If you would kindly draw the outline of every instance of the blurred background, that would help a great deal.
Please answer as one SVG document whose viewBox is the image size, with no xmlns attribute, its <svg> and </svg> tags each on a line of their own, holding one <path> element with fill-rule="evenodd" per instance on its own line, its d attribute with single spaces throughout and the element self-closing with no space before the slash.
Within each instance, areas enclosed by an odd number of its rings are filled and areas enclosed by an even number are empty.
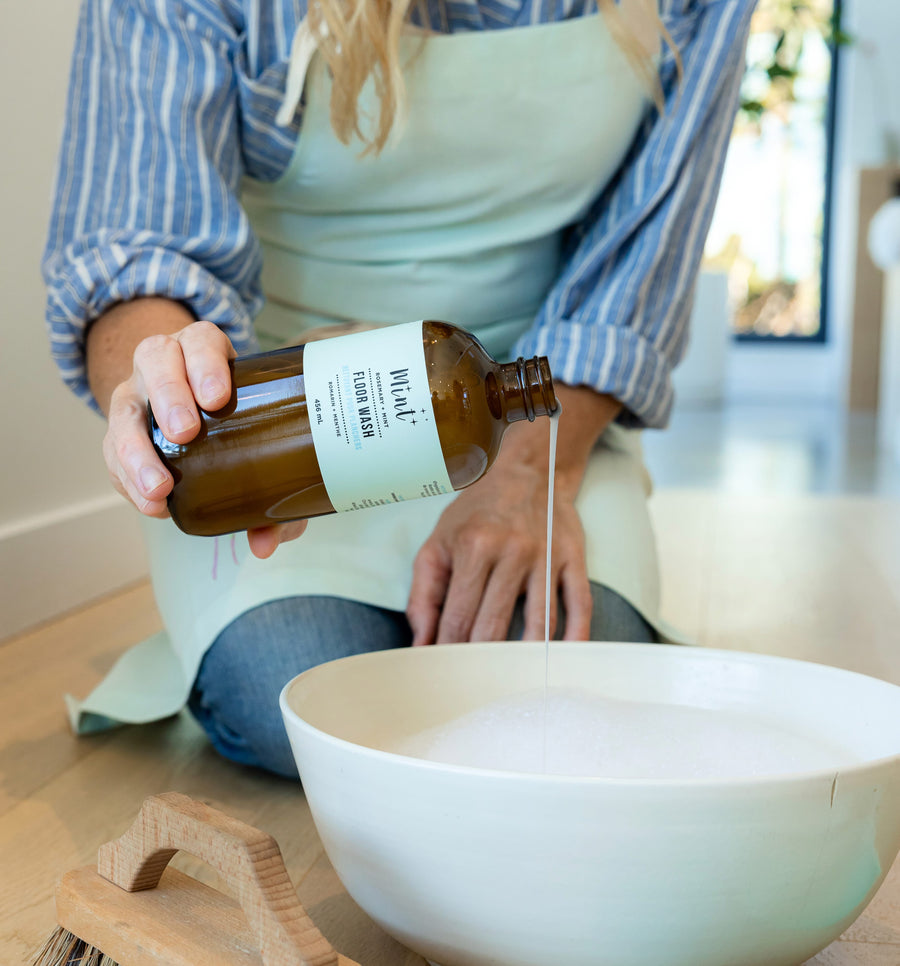
<svg viewBox="0 0 900 966">
<path fill-rule="evenodd" d="M 738 493 L 865 494 L 893 499 L 900 495 L 900 214 L 900 96 L 900 2 L 879 0 L 760 0 L 748 53 L 741 103 L 697 294 L 689 353 L 676 375 L 677 405 L 669 430 L 644 434 L 648 461 L 658 488 L 713 489 Z M 141 578 L 146 572 L 135 517 L 109 486 L 99 453 L 104 424 L 67 395 L 49 359 L 43 325 L 43 288 L 39 272 L 78 6 L 73 0 L 26 4 L 2 0 L 5 19 L 0 67 L 2 148 L 0 270 L 4 312 L 0 377 L 0 452 L 0 640 Z"/>
</svg>

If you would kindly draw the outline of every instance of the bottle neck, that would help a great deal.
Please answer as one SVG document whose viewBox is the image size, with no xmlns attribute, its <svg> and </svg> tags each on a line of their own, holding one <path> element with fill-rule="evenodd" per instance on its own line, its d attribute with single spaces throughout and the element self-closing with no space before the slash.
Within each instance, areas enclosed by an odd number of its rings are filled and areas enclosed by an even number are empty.
<svg viewBox="0 0 900 966">
<path fill-rule="evenodd" d="M 498 401 L 503 415 L 508 422 L 512 422 L 527 419 L 533 422 L 536 416 L 552 415 L 560 408 L 555 395 L 548 359 L 536 356 L 532 359 L 526 360 L 521 357 L 514 362 L 499 365 L 496 373 Z"/>
</svg>

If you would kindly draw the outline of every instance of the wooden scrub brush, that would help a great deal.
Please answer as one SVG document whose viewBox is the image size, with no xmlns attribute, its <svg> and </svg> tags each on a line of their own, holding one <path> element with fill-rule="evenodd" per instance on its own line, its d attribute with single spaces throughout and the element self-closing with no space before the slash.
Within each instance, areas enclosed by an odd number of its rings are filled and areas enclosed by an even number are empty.
<svg viewBox="0 0 900 966">
<path fill-rule="evenodd" d="M 132 827 L 122 837 L 99 848 L 97 868 L 86 867 L 69 872 L 61 879 L 56 895 L 58 928 L 38 955 L 34 966 L 285 966 L 360 966 L 334 950 L 303 909 L 288 875 L 278 844 L 271 836 L 179 793 L 168 793 L 146 799 Z M 235 900 L 166 865 L 179 850 L 205 861 L 217 871 L 237 896 Z"/>
</svg>

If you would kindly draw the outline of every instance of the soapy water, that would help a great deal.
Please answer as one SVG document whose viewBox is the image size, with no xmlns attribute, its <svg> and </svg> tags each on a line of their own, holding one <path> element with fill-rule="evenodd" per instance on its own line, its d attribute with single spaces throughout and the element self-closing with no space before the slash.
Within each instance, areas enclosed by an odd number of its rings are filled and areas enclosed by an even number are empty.
<svg viewBox="0 0 900 966">
<path fill-rule="evenodd" d="M 388 751 L 441 763 L 504 771 L 579 777 L 626 779 L 733 779 L 848 767 L 855 758 L 848 750 L 817 735 L 803 733 L 790 726 L 746 712 L 702 708 L 608 698 L 580 688 L 540 688 L 489 703 L 443 725 L 422 731 L 395 743 Z"/>
</svg>

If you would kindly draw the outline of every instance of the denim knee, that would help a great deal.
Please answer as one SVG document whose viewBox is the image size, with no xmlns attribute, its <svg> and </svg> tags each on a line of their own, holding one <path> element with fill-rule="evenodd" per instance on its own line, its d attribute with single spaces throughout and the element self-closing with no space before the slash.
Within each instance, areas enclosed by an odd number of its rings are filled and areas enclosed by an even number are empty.
<svg viewBox="0 0 900 966">
<path fill-rule="evenodd" d="M 240 635 L 234 632 L 217 640 L 204 657 L 188 702 L 189 709 L 208 736 L 215 750 L 224 757 L 236 763 L 256 767 L 287 777 L 297 777 L 297 771 L 278 707 L 279 681 L 267 672 L 260 660 L 256 675 L 247 675 L 246 655 L 240 653 Z"/>
<path fill-rule="evenodd" d="M 410 631 L 404 615 L 356 602 L 333 597 L 296 597 L 266 603 L 243 614 L 222 631 L 204 656 L 188 703 L 189 709 L 208 735 L 217 751 L 234 762 L 262 768 L 283 776 L 298 776 L 278 704 L 280 692 L 290 679 L 316 665 L 345 656 L 410 644 Z"/>
</svg>

